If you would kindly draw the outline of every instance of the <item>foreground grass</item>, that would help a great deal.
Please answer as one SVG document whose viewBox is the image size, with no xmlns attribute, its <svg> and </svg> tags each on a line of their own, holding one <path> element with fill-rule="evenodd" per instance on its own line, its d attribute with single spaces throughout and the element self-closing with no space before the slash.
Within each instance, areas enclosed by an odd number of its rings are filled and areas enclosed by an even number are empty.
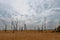
<svg viewBox="0 0 60 40">
<path fill-rule="evenodd" d="M 33 31 L 15 31 L 13 34 L 12 31 L 6 31 L 8 32 L 0 31 L 0 40 L 60 40 L 60 33 L 53 32 L 53 33 L 49 31 L 50 32 L 45 32 Z"/>
</svg>

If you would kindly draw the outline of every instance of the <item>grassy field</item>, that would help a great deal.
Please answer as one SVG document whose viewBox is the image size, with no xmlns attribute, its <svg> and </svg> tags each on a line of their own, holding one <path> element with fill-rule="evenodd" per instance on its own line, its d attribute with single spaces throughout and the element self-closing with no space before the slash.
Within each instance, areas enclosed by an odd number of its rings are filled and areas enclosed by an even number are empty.
<svg viewBox="0 0 60 40">
<path fill-rule="evenodd" d="M 0 31 L 0 40 L 60 40 L 60 33 L 52 32 L 51 31 L 45 32 L 33 31 L 21 31 L 23 32 L 19 31 L 12 33 L 11 31 L 3 32 L 5 31 Z"/>
</svg>

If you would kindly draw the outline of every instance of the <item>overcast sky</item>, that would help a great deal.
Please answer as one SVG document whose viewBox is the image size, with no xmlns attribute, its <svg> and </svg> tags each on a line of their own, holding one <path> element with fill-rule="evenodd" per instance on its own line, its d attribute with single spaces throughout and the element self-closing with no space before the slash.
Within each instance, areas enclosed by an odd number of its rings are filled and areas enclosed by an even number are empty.
<svg viewBox="0 0 60 40">
<path fill-rule="evenodd" d="M 51 29 L 53 25 L 54 26 L 57 25 L 59 20 L 60 20 L 60 0 L 0 0 L 0 19 L 2 19 L 6 21 L 11 20 L 11 19 L 16 20 L 17 18 L 20 22 L 22 19 L 23 23 L 25 21 L 28 25 L 31 24 L 29 25 L 34 24 L 38 24 L 39 26 L 41 22 L 39 21 L 44 21 L 44 17 L 48 18 L 47 19 L 47 23 L 50 29 L 50 24 L 51 26 L 52 24 Z M 6 19 L 7 19 L 8 20 L 6 20 Z M 22 23 L 22 22 L 21 21 L 21 23 Z"/>
</svg>

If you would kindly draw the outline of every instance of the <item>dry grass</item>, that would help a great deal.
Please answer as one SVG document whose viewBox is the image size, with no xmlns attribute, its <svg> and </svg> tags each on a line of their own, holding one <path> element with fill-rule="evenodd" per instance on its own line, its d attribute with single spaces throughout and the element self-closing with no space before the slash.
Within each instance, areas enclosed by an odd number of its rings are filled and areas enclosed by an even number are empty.
<svg viewBox="0 0 60 40">
<path fill-rule="evenodd" d="M 52 33 L 51 31 L 47 32 L 43 32 L 35 31 L 21 31 L 23 32 L 19 31 L 13 33 L 10 31 L 6 32 L 2 31 L 0 31 L 0 40 L 60 40 L 60 33 L 55 33 L 57 32 Z"/>
</svg>

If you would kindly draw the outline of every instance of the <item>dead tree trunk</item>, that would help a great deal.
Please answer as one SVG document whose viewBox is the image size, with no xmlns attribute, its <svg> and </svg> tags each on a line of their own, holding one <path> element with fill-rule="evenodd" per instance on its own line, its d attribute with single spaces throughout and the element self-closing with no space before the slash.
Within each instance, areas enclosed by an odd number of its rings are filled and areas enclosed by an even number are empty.
<svg viewBox="0 0 60 40">
<path fill-rule="evenodd" d="M 44 31 L 43 22 L 42 23 L 42 30 L 41 28 L 42 32 Z"/>
<path fill-rule="evenodd" d="M 5 23 L 5 33 L 7 30 L 7 25 Z"/>
<path fill-rule="evenodd" d="M 26 24 L 24 24 L 24 30 L 27 30 Z"/>
<path fill-rule="evenodd" d="M 46 16 L 44 19 L 44 28 L 45 32 L 47 30 L 46 27 L 47 29 L 46 24 Z"/>
</svg>

